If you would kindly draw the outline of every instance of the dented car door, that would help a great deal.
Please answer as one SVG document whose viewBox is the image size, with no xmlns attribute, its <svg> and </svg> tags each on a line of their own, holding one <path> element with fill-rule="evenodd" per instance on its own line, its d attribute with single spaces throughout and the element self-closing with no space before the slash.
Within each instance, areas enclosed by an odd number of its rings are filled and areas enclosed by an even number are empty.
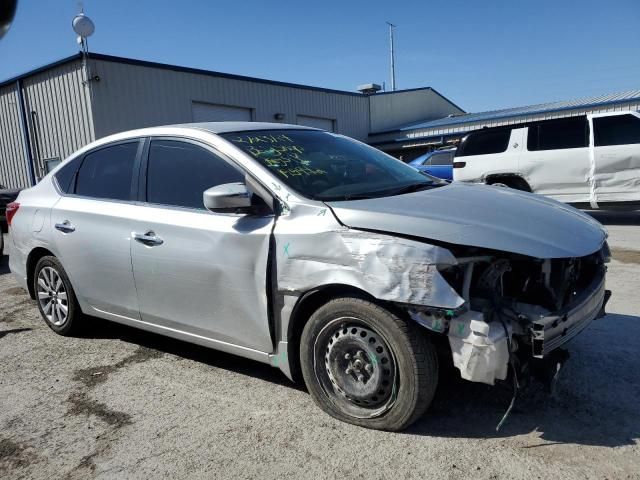
<svg viewBox="0 0 640 480">
<path fill-rule="evenodd" d="M 592 144 L 593 173 L 591 181 L 591 198 L 592 206 L 596 207 L 598 202 L 607 202 L 636 201 L 640 200 L 640 118 L 636 112 L 630 112 L 626 114 L 612 114 L 593 115 L 590 120 L 592 124 Z"/>
</svg>

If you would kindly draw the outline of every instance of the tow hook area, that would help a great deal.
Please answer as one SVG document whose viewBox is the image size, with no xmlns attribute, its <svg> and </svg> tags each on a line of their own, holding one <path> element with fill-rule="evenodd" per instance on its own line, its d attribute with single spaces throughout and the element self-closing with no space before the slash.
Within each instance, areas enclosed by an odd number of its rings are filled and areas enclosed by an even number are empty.
<svg viewBox="0 0 640 480">
<path fill-rule="evenodd" d="M 559 348 L 553 351 L 542 359 L 532 359 L 531 364 L 531 373 L 532 377 L 541 382 L 547 392 L 553 394 L 561 371 L 565 362 L 569 359 L 570 355 L 567 350 Z"/>
<path fill-rule="evenodd" d="M 561 371 L 564 364 L 569 357 L 569 352 L 563 349 L 557 349 L 541 359 L 532 358 L 527 362 L 522 364 L 518 361 L 516 356 L 512 354 L 510 357 L 510 365 L 512 368 L 513 392 L 511 401 L 504 414 L 497 426 L 495 431 L 499 431 L 506 421 L 512 411 L 518 397 L 523 389 L 530 385 L 532 378 L 541 382 L 544 388 L 549 394 L 553 394 L 557 382 Z"/>
<path fill-rule="evenodd" d="M 601 309 L 595 319 L 599 319 L 605 316 L 606 314 L 605 308 L 612 294 L 611 290 L 605 290 L 604 298 L 603 303 Z"/>
</svg>

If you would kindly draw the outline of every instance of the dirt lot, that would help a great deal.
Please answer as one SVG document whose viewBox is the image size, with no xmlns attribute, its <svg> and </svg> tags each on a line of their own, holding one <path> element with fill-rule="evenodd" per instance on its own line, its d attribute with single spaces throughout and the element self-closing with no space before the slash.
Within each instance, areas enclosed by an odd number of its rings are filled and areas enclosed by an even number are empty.
<svg viewBox="0 0 640 480">
<path fill-rule="evenodd" d="M 305 390 L 292 384 L 276 370 L 260 364 L 98 320 L 86 338 L 62 338 L 52 333 L 40 318 L 33 301 L 15 283 L 8 271 L 6 255 L 0 264 L 0 478 L 264 478 L 362 478 L 585 479 L 640 479 L 640 215 L 597 215 L 609 227 L 614 256 L 609 271 L 609 287 L 614 291 L 607 317 L 594 323 L 570 344 L 571 357 L 553 398 L 534 388 L 520 403 L 499 435 L 494 429 L 510 399 L 508 391 L 449 378 L 442 381 L 435 402 L 422 420 L 402 434 L 369 431 L 334 421 L 315 407 Z"/>
</svg>

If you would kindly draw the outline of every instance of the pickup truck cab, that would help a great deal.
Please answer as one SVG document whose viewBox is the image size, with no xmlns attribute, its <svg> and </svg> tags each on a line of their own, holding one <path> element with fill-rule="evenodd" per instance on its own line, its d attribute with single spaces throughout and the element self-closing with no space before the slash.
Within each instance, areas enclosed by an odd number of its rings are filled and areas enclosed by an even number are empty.
<svg viewBox="0 0 640 480">
<path fill-rule="evenodd" d="M 632 111 L 585 115 L 477 130 L 466 135 L 462 140 L 456 152 L 453 168 L 455 181 L 475 183 L 495 184 L 546 195 L 556 200 L 582 207 L 601 208 L 622 206 L 637 207 L 640 203 L 640 113 Z"/>
</svg>

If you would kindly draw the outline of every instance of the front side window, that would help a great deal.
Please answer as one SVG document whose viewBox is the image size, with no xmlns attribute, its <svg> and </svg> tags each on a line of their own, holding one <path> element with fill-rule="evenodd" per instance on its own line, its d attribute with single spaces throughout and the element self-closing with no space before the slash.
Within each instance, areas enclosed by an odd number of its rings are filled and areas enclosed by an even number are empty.
<svg viewBox="0 0 640 480">
<path fill-rule="evenodd" d="M 465 137 L 458 148 L 455 156 L 470 156 L 492 154 L 505 152 L 509 143 L 511 133 L 511 129 L 501 129 L 497 130 L 483 130 L 472 133 Z"/>
<path fill-rule="evenodd" d="M 561 149 L 579 148 L 588 146 L 588 125 L 586 117 L 575 117 L 542 122 L 542 123 L 530 126 L 528 130 L 527 147 L 528 151 L 535 151 Z"/>
<path fill-rule="evenodd" d="M 91 197 L 118 200 L 130 200 L 133 171 L 137 153 L 139 142 L 137 141 L 108 146 L 89 153 L 85 156 L 77 175 L 75 194 Z"/>
<path fill-rule="evenodd" d="M 291 188 L 306 197 L 317 200 L 348 200 L 360 198 L 370 198 L 394 195 L 410 191 L 442 185 L 439 180 L 423 174 L 399 160 L 392 157 L 374 148 L 342 136 L 320 131 L 290 129 L 241 132 L 220 134 L 226 139 L 252 157 Z"/>
<path fill-rule="evenodd" d="M 146 198 L 147 202 L 166 205 L 200 209 L 204 209 L 203 198 L 203 192 L 212 187 L 227 183 L 244 182 L 244 176 L 240 171 L 207 149 L 191 143 L 173 140 L 152 140 L 150 145 L 147 172 Z"/>
<path fill-rule="evenodd" d="M 630 114 L 625 115 L 601 117 L 593 118 L 595 146 L 625 145 L 626 144 L 640 144 L 640 119 Z"/>
</svg>

